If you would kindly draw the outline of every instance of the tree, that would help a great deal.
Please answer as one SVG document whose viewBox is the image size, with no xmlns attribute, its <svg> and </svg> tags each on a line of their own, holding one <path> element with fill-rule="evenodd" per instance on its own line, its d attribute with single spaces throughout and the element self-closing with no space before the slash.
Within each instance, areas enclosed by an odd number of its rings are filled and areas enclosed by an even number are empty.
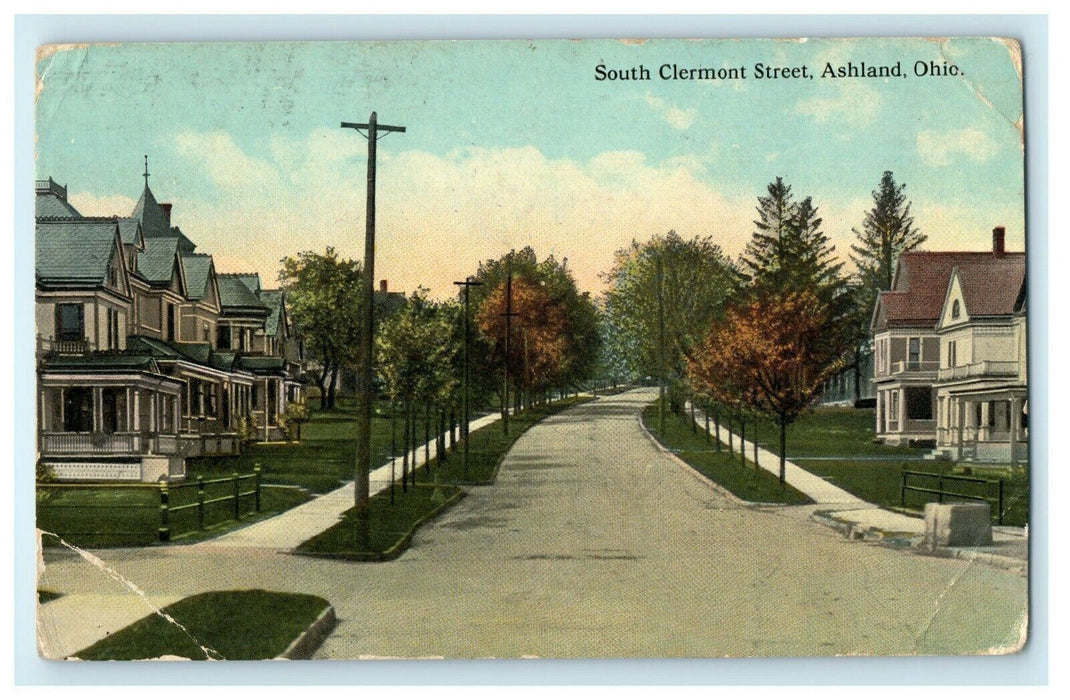
<svg viewBox="0 0 1070 700">
<path fill-rule="evenodd" d="M 911 203 L 907 201 L 905 193 L 906 184 L 896 184 L 892 171 L 884 171 L 878 189 L 872 192 L 874 207 L 864 214 L 862 230 L 852 229 L 859 242 L 851 246 L 852 253 L 851 258 L 858 269 L 858 274 L 864 288 L 873 290 L 874 298 L 877 290 L 890 290 L 892 281 L 895 262 L 902 253 L 915 249 L 927 240 L 926 236 L 913 226 L 914 219 L 910 214 Z"/>
<path fill-rule="evenodd" d="M 340 258 L 333 247 L 327 247 L 323 255 L 308 250 L 282 260 L 279 281 L 286 291 L 288 305 L 294 321 L 301 329 L 310 352 L 322 364 L 315 380 L 321 391 L 320 409 L 333 409 L 335 404 L 335 388 L 339 372 L 344 368 L 353 364 L 361 333 L 360 323 L 362 267 L 359 261 Z"/>
<path fill-rule="evenodd" d="M 423 407 L 425 430 L 427 434 L 433 407 L 437 416 L 441 416 L 443 407 L 453 399 L 457 383 L 454 362 L 459 350 L 458 338 L 453 331 L 456 319 L 453 306 L 429 301 L 424 290 L 420 289 L 413 293 L 404 307 L 384 320 L 376 336 L 376 367 L 385 390 L 394 406 L 400 406 L 404 420 L 403 439 L 406 466 L 410 445 L 414 450 L 417 440 L 414 427 L 418 405 Z M 403 486 L 406 474 L 403 466 Z"/>
<path fill-rule="evenodd" d="M 711 322 L 720 314 L 726 301 L 734 294 L 738 286 L 735 268 L 709 236 L 685 240 L 673 230 L 666 235 L 653 237 L 644 243 L 634 242 L 615 253 L 613 267 L 601 276 L 609 285 L 604 302 L 607 321 L 614 329 L 610 335 L 621 339 L 618 347 L 633 374 L 643 376 L 654 376 L 670 381 L 677 381 L 685 375 L 686 363 L 700 343 Z"/>
<path fill-rule="evenodd" d="M 837 321 L 828 314 L 829 309 L 810 289 L 788 290 L 763 290 L 733 305 L 723 317 L 711 326 L 701 352 L 689 366 L 691 375 L 704 391 L 728 404 L 747 407 L 773 417 L 779 427 L 780 483 L 785 482 L 785 452 L 787 427 L 810 406 L 819 393 L 824 382 L 842 368 L 846 345 L 842 334 L 837 332 Z"/>
<path fill-rule="evenodd" d="M 565 259 L 559 262 L 551 255 L 540 262 L 533 248 L 526 247 L 495 260 L 482 262 L 475 276 L 484 285 L 472 288 L 472 302 L 476 307 L 475 322 L 480 331 L 477 342 L 485 352 L 474 351 L 475 364 L 479 369 L 472 372 L 493 383 L 485 388 L 504 402 L 501 377 L 508 361 L 509 375 L 518 391 L 513 394 L 544 392 L 553 387 L 574 386 L 589 378 L 597 367 L 601 342 L 597 310 L 588 293 L 580 293 Z M 512 277 L 512 323 L 509 358 L 505 358 L 506 308 L 507 280 Z"/>
<path fill-rule="evenodd" d="M 749 283 L 760 281 L 781 288 L 787 283 L 783 278 L 783 269 L 791 260 L 789 253 L 790 245 L 788 239 L 793 231 L 798 207 L 793 198 L 791 185 L 784 183 L 783 178 L 779 177 L 766 187 L 767 196 L 758 198 L 758 219 L 754 223 L 754 230 L 740 263 L 740 272 Z"/>
<path fill-rule="evenodd" d="M 862 230 L 852 229 L 858 241 L 851 248 L 851 259 L 857 268 L 857 279 L 853 291 L 857 342 L 855 346 L 852 367 L 854 371 L 856 402 L 860 396 L 862 362 L 869 352 L 869 324 L 878 293 L 891 288 L 895 264 L 901 254 L 915 249 L 928 239 L 913 224 L 914 220 L 910 213 L 911 204 L 906 199 L 905 184 L 897 184 L 891 171 L 884 171 L 878 189 L 872 192 L 874 206 L 864 214 Z"/>
</svg>

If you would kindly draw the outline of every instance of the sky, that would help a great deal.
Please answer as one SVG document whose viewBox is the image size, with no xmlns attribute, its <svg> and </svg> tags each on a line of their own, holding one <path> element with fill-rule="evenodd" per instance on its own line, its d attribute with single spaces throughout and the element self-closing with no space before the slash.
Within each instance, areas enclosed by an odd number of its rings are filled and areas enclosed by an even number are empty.
<svg viewBox="0 0 1070 700">
<path fill-rule="evenodd" d="M 69 185 L 69 200 L 85 215 L 128 215 L 143 190 L 143 155 L 149 154 L 150 186 L 159 201 L 173 203 L 172 222 L 214 259 L 218 272 L 256 271 L 272 287 L 283 256 L 333 246 L 346 258 L 363 256 L 367 141 L 355 131 L 339 127 L 341 121 L 364 122 L 375 109 L 380 122 L 407 127 L 378 141 L 376 276 L 400 292 L 426 287 L 438 298 L 453 294 L 452 282 L 474 272 L 479 262 L 530 244 L 541 257 L 566 258 L 581 288 L 598 294 L 615 250 L 673 229 L 683 237 L 710 236 L 734 258 L 753 233 L 757 198 L 776 177 L 783 177 L 796 197 L 812 196 L 838 253 L 845 257 L 885 169 L 895 172 L 931 250 L 987 250 L 993 226 L 1006 226 L 1008 250 L 1025 249 L 1021 81 L 1012 47 L 996 39 L 855 40 L 539 41 L 122 44 L 45 48 L 39 52 L 35 131 L 37 176 Z M 662 80 L 664 67 L 746 69 L 741 79 Z M 821 77 L 825 70 L 825 67 L 900 66 L 904 77 Z M 807 68 L 806 78 L 759 78 L 755 66 Z M 608 72 L 649 72 L 650 80 L 597 80 L 600 65 Z M 959 75 L 916 76 L 915 65 L 958 68 Z"/>
</svg>

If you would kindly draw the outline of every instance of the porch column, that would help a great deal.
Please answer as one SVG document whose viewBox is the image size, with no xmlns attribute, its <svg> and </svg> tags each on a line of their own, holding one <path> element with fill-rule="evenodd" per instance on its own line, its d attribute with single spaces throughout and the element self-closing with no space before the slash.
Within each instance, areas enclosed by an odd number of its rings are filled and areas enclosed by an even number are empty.
<svg viewBox="0 0 1070 700">
<path fill-rule="evenodd" d="M 906 397 L 906 387 L 902 386 L 899 390 L 899 431 L 901 434 L 906 432 L 906 419 L 907 413 L 906 408 L 907 404 Z"/>
<path fill-rule="evenodd" d="M 1020 421 L 1021 404 L 1018 398 L 1012 397 L 1009 403 L 1009 428 L 1010 456 L 1012 468 L 1017 467 L 1018 462 L 1017 455 L 1018 432 Z"/>
<path fill-rule="evenodd" d="M 962 459 L 962 430 L 966 420 L 966 403 L 960 398 L 954 399 L 954 401 L 959 408 L 959 459 Z"/>
<path fill-rule="evenodd" d="M 133 416 L 132 426 L 134 432 L 140 432 L 140 400 L 141 390 L 139 389 L 132 390 L 133 398 L 132 406 Z"/>
<path fill-rule="evenodd" d="M 98 387 L 92 388 L 93 411 L 92 422 L 93 432 L 102 432 L 102 412 L 103 408 L 102 395 L 102 388 Z"/>
<path fill-rule="evenodd" d="M 876 432 L 878 435 L 884 432 L 882 405 L 882 396 L 883 392 L 879 391 L 876 394 Z"/>
</svg>

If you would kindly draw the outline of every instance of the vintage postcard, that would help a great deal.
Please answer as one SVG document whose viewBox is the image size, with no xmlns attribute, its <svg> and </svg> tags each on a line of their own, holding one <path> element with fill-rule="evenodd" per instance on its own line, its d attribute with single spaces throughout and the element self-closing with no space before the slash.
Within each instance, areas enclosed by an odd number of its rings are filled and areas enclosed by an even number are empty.
<svg viewBox="0 0 1070 700">
<path fill-rule="evenodd" d="M 1030 465 L 1022 48 L 1010 38 L 600 40 L 65 44 L 40 46 L 36 62 L 35 329 L 36 404 L 37 652 L 45 659 L 671 658 L 1013 654 L 1029 640 Z"/>
</svg>

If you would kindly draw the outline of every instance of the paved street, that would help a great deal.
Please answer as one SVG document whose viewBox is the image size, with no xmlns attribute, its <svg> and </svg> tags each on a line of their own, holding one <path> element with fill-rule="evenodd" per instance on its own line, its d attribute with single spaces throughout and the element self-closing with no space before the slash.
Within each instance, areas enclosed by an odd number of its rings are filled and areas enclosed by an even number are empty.
<svg viewBox="0 0 1070 700">
<path fill-rule="evenodd" d="M 471 488 L 469 497 L 418 534 L 411 549 L 397 561 L 378 564 L 347 563 L 296 557 L 271 548 L 190 546 L 105 551 L 104 562 L 159 601 L 210 589 L 254 587 L 315 593 L 333 602 L 339 625 L 316 655 L 321 658 L 376 656 L 514 657 L 737 656 L 972 653 L 1017 646 L 1025 619 L 1027 582 L 1023 574 L 957 560 L 933 558 L 853 541 L 807 519 L 814 506 L 753 509 L 728 501 L 698 475 L 656 447 L 638 425 L 637 414 L 652 397 L 651 390 L 639 390 L 574 407 L 535 426 L 516 443 L 493 486 Z M 42 586 L 73 594 L 44 606 L 82 606 L 100 600 L 90 596 L 122 596 L 131 612 L 105 621 L 116 630 L 146 612 L 134 595 L 73 554 L 49 551 Z M 50 641 L 52 653 L 61 655 L 81 648 L 60 629 Z"/>
</svg>

